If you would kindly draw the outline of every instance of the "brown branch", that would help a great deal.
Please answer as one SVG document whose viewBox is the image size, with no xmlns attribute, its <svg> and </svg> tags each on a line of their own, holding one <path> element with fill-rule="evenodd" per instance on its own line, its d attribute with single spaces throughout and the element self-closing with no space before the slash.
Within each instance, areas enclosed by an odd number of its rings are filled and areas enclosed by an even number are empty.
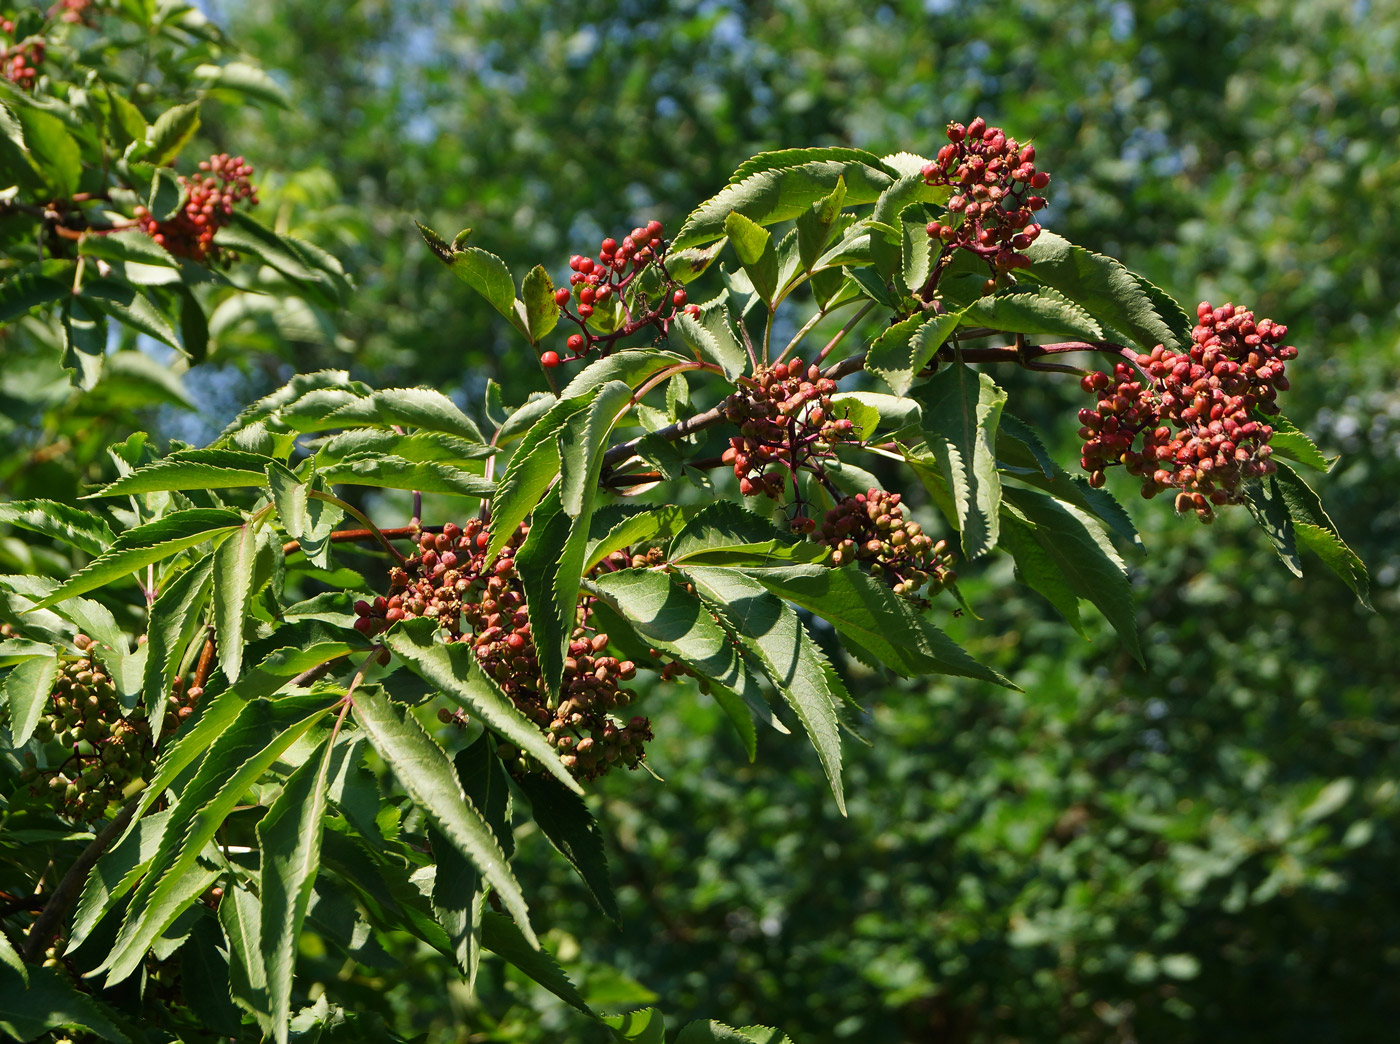
<svg viewBox="0 0 1400 1044">
<path fill-rule="evenodd" d="M 142 795 L 137 794 L 127 802 L 112 821 L 88 844 L 51 894 L 39 916 L 29 930 L 22 952 L 23 959 L 29 963 L 38 963 L 57 932 L 63 919 L 99 858 L 123 833 L 133 817 Z"/>
<path fill-rule="evenodd" d="M 191 688 L 203 688 L 206 682 L 211 669 L 216 648 L 212 627 L 208 633 L 198 661 Z"/>
<path fill-rule="evenodd" d="M 379 536 L 369 529 L 335 530 L 327 538 L 332 542 L 359 542 L 374 543 L 379 541 Z M 425 527 L 418 524 L 400 527 L 378 530 L 384 537 L 395 539 L 414 539 L 422 531 L 431 531 L 432 527 Z M 298 540 L 287 541 L 283 546 L 284 555 L 291 554 L 301 549 Z"/>
</svg>

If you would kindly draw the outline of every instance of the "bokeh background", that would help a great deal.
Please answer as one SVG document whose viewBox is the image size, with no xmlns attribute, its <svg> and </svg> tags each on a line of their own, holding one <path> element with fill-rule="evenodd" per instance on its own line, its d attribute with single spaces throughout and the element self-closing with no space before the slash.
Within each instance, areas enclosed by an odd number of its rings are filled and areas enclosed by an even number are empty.
<svg viewBox="0 0 1400 1044">
<path fill-rule="evenodd" d="M 851 3 L 847 0 L 424 3 L 420 0 L 221 0 L 203 5 L 286 89 L 289 108 L 208 110 L 201 136 L 256 163 L 278 224 L 337 253 L 359 284 L 342 313 L 276 301 L 219 318 L 211 361 L 183 378 L 193 405 L 166 405 L 152 421 L 163 436 L 206 440 L 245 402 L 301 370 L 337 365 L 378 383 L 429 383 L 475 405 L 489 376 L 518 404 L 536 383 L 503 322 L 424 250 L 412 217 L 451 235 L 462 227 L 519 271 L 542 261 L 554 272 L 606 234 L 655 216 L 673 226 L 756 150 L 828 144 L 932 154 L 948 121 L 978 114 L 1037 145 L 1037 164 L 1055 175 L 1045 224 L 1078 243 L 1118 257 L 1184 302 L 1234 300 L 1288 325 L 1300 353 L 1287 413 L 1340 462 L 1320 483 L 1333 520 L 1372 570 L 1374 614 L 1320 567 L 1294 579 L 1248 520 L 1178 521 L 1165 503 L 1131 504 L 1149 552 L 1132 563 L 1149 666 L 1140 669 L 1097 618 L 1085 643 L 1002 565 L 966 569 L 962 588 L 978 615 L 946 621 L 951 633 L 1025 689 L 1019 694 L 949 680 L 892 686 L 867 673 L 848 680 L 869 711 L 848 750 L 850 818 L 837 815 L 809 750 L 769 733 L 751 766 L 712 708 L 682 685 L 646 698 L 657 736 L 649 757 L 664 783 L 636 773 L 608 777 L 598 802 L 626 920 L 611 927 L 539 836 L 523 836 L 520 872 L 553 944 L 593 1005 L 614 1011 L 655 1001 L 672 1017 L 777 1024 L 799 1042 L 1387 1041 L 1400 1023 L 1400 477 L 1400 7 L 1378 0 Z M 586 1041 L 593 1029 L 494 962 L 485 967 L 479 996 L 469 998 L 440 963 L 406 945 L 383 950 L 378 968 L 326 968 L 327 989 L 346 1003 L 378 1004 L 399 1028 L 441 1041 Z M 1072 459 L 1078 389 L 1008 378 L 1013 411 L 1062 434 L 1062 458 Z"/>
</svg>

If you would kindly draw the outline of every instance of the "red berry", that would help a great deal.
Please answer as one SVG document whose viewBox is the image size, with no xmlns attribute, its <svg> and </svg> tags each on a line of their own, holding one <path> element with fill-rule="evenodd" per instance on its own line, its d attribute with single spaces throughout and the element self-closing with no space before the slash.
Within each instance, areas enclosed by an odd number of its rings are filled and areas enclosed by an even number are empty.
<svg viewBox="0 0 1400 1044">
<path fill-rule="evenodd" d="M 555 351 L 547 351 L 541 355 L 540 360 L 541 364 L 546 368 L 551 369 L 558 366 L 560 362 L 560 357 Z"/>
<path fill-rule="evenodd" d="M 612 255 L 616 250 L 618 245 L 615 239 L 610 237 L 603 240 L 600 246 L 600 253 L 605 256 Z"/>
<path fill-rule="evenodd" d="M 686 291 L 682 289 L 677 289 L 672 296 L 672 301 L 675 307 L 679 308 L 684 307 L 687 301 L 687 296 Z"/>
<path fill-rule="evenodd" d="M 593 306 L 588 304 L 580 304 L 578 308 L 578 313 L 580 317 L 586 320 L 592 316 L 594 312 Z"/>
<path fill-rule="evenodd" d="M 570 299 L 571 295 L 570 291 L 566 288 L 561 288 L 555 291 L 554 298 L 557 305 L 561 307 L 565 306 Z"/>
<path fill-rule="evenodd" d="M 573 334 L 567 340 L 567 346 L 570 351 L 577 353 L 584 347 L 585 340 L 581 334 Z"/>
</svg>

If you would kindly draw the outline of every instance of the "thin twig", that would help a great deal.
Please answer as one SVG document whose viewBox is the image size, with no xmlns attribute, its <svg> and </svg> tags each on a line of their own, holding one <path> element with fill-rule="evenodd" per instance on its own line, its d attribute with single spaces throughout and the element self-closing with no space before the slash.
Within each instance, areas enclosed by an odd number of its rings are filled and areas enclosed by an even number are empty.
<svg viewBox="0 0 1400 1044">
<path fill-rule="evenodd" d="M 133 817 L 141 798 L 140 794 L 132 797 L 105 828 L 90 842 L 66 873 L 29 930 L 22 952 L 23 959 L 29 963 L 38 963 L 55 935 L 69 908 L 77 896 L 98 859 L 122 834 Z"/>
</svg>

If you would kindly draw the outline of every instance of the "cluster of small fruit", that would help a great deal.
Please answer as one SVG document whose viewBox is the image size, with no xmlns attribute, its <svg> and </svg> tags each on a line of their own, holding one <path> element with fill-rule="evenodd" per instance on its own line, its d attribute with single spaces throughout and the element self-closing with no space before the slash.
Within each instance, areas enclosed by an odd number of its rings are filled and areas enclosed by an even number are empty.
<svg viewBox="0 0 1400 1044">
<path fill-rule="evenodd" d="M 579 255 L 571 256 L 569 286 L 555 290 L 555 301 L 564 317 L 578 325 L 578 331 L 567 336 L 568 354 L 562 357 L 552 349 L 541 354 L 540 363 L 548 369 L 589 355 L 600 343 L 616 341 L 619 329 L 629 335 L 649 326 L 664 334 L 671 320 L 682 308 L 695 317 L 699 312 L 698 306 L 687 304 L 687 292 L 669 276 L 665 269 L 666 246 L 662 222 L 654 220 L 635 228 L 619 242 L 611 236 L 602 240 L 597 258 Z M 654 268 L 660 277 L 645 293 L 632 291 L 647 268 Z M 608 310 L 607 334 L 589 325 L 599 310 Z"/>
<path fill-rule="evenodd" d="M 733 436 L 721 459 L 732 465 L 743 496 L 762 494 L 780 500 L 786 480 L 832 454 L 832 445 L 855 438 L 853 422 L 845 417 L 837 417 L 830 397 L 837 384 L 823 375 L 817 365 L 807 366 L 800 358 L 759 370 L 753 379 L 744 379 L 747 388 L 728 397 L 723 405 L 726 418 L 739 426 L 740 435 Z M 798 531 L 810 532 L 816 527 L 813 519 L 797 518 L 793 524 Z"/>
<path fill-rule="evenodd" d="M 844 498 L 829 511 L 814 538 L 832 549 L 832 564 L 839 566 L 854 562 L 866 566 L 872 575 L 886 582 L 896 594 L 911 598 L 935 595 L 957 579 L 952 567 L 955 559 L 944 540 L 934 541 L 923 532 L 919 523 L 905 520 L 900 494 L 873 488 L 866 493 Z"/>
<path fill-rule="evenodd" d="M 26 751 L 24 777 L 37 797 L 47 789 L 59 813 L 75 820 L 93 820 L 103 816 L 112 802 L 122 800 L 130 786 L 145 775 L 154 759 L 155 747 L 147 720 L 135 714 L 125 714 L 114 685 L 99 663 L 88 657 L 63 664 L 33 735 L 42 744 L 58 744 L 68 753 L 56 769 L 41 769 L 34 754 Z M 168 701 L 164 725 L 166 735 L 175 731 L 193 712 L 202 690 L 177 683 Z M 74 643 L 85 652 L 93 646 L 86 636 L 78 635 Z"/>
<path fill-rule="evenodd" d="M 950 142 L 940 149 L 935 160 L 921 169 L 926 184 L 952 187 L 955 193 L 948 201 L 949 221 L 931 221 L 925 231 L 948 252 L 954 249 L 968 249 L 989 262 L 998 273 L 1029 266 L 1031 260 L 1023 253 L 1039 235 L 1042 228 L 1031 220 L 1032 212 L 1045 208 L 1045 198 L 1032 193 L 1048 186 L 1050 175 L 1034 167 L 1035 150 L 1032 144 L 1021 145 L 998 127 L 991 127 L 979 116 L 966 125 L 951 123 L 946 131 Z"/>
<path fill-rule="evenodd" d="M 38 74 L 38 66 L 43 63 L 46 53 L 46 42 L 41 38 L 34 37 L 0 49 L 0 73 L 9 81 L 22 90 L 33 90 Z M 9 19 L 0 19 L 0 34 L 13 41 L 15 31 L 15 22 Z"/>
<path fill-rule="evenodd" d="M 593 626 L 593 599 L 580 597 L 557 700 L 544 682 L 515 556 L 529 530 L 522 522 L 498 556 L 488 562 L 485 557 L 491 533 L 480 520 L 472 520 L 461 526 L 449 522 L 440 533 L 422 533 L 416 555 L 391 570 L 389 596 L 356 604 L 356 628 L 368 636 L 377 634 L 398 620 L 425 617 L 436 619 L 447 641 L 468 643 L 481 667 L 560 752 L 563 763 L 580 779 L 593 779 L 619 764 L 636 769 L 652 736 L 649 720 L 637 715 L 624 722 L 613 716 L 634 698 L 622 685 L 636 676 L 636 663 L 608 654 L 609 636 Z M 618 552 L 599 565 L 600 570 L 653 562 L 654 557 Z M 511 750 L 512 766 L 520 771 L 539 771 L 522 752 Z M 465 725 L 466 715 L 443 708 L 440 719 Z"/>
<path fill-rule="evenodd" d="M 1147 499 L 1166 489 L 1177 488 L 1176 511 L 1193 510 L 1202 522 L 1213 521 L 1214 507 L 1242 502 L 1244 482 L 1276 471 L 1269 443 L 1275 429 L 1260 417 L 1277 414 L 1276 393 L 1288 389 L 1284 363 L 1298 355 L 1295 347 L 1283 344 L 1288 329 L 1267 319 L 1256 322 L 1252 312 L 1230 303 L 1217 308 L 1204 301 L 1199 305 L 1190 348 L 1180 354 L 1160 346 L 1135 358 L 1141 373 L 1120 361 L 1111 376 L 1099 371 L 1082 378 L 1083 389 L 1099 397 L 1095 408 L 1080 410 L 1081 466 L 1088 472 L 1091 485 L 1103 485 L 1105 469 L 1118 462 L 1143 480 L 1142 493 Z M 1140 448 L 1133 448 L 1139 433 L 1143 436 Z"/>
<path fill-rule="evenodd" d="M 221 249 L 214 241 L 215 233 L 230 222 L 236 206 L 245 202 L 250 206 L 258 204 L 257 191 L 249 179 L 254 170 L 241 156 L 231 157 L 227 153 L 214 155 L 199 164 L 200 172 L 189 178 L 181 175 L 178 180 L 185 193 L 181 208 L 169 220 L 157 220 L 145 206 L 138 206 L 135 211 L 138 226 L 171 254 L 203 263 L 210 260 L 230 264 L 235 256 Z"/>
</svg>

